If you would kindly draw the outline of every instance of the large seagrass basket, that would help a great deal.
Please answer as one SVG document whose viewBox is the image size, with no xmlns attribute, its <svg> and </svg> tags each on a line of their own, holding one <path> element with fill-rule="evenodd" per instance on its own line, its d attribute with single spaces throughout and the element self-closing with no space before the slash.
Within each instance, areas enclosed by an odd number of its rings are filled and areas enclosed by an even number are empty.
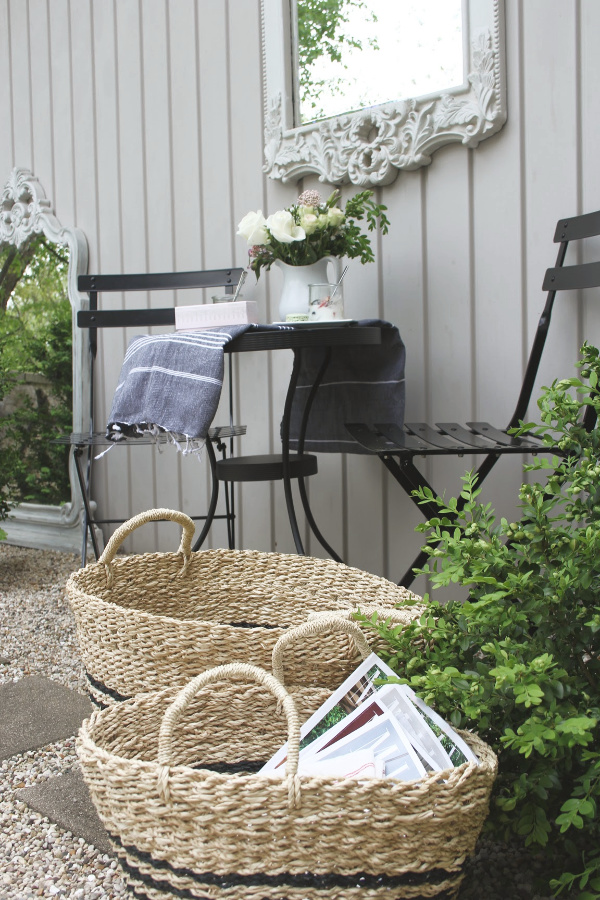
<svg viewBox="0 0 600 900">
<path fill-rule="evenodd" d="M 421 598 L 385 579 L 333 561 L 285 554 L 229 550 L 190 551 L 195 527 L 187 515 L 167 509 L 153 509 L 131 519 L 115 531 L 98 561 L 72 574 L 65 588 L 76 620 L 78 641 L 92 700 L 100 707 L 125 700 L 139 693 L 184 684 L 205 669 L 240 660 L 269 670 L 273 646 L 284 631 L 307 620 L 311 613 L 374 608 L 394 609 L 395 622 L 408 622 L 422 611 Z M 289 655 L 287 679 L 291 684 L 333 686 L 339 685 L 360 660 L 351 637 L 340 645 L 339 639 L 323 633 Z M 130 556 L 116 556 L 124 539 L 144 523 L 167 519 L 181 524 L 183 532 L 178 552 L 149 553 Z M 395 605 L 415 602 L 398 610 Z"/>
<path fill-rule="evenodd" d="M 182 689 L 149 693 L 96 712 L 80 728 L 77 745 L 82 771 L 93 801 L 112 842 L 134 895 L 159 900 L 178 900 L 182 897 L 224 900 L 392 900 L 396 898 L 456 898 L 465 860 L 473 851 L 487 812 L 498 761 L 491 749 L 474 734 L 459 732 L 480 760 L 409 783 L 390 778 L 352 779 L 320 778 L 297 774 L 300 719 L 322 702 L 328 692 L 317 688 L 313 703 L 307 703 L 310 687 L 291 695 L 274 675 L 249 664 L 233 663 L 203 672 Z M 258 775 L 258 769 L 288 739 L 285 775 Z"/>
</svg>

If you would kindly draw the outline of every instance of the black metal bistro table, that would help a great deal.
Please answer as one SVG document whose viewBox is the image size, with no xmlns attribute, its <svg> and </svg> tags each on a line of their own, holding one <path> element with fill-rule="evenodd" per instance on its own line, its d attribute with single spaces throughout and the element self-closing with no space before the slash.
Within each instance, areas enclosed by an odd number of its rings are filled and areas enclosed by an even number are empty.
<svg viewBox="0 0 600 900">
<path fill-rule="evenodd" d="M 381 326 L 375 324 L 363 325 L 351 321 L 342 325 L 334 322 L 315 325 L 307 323 L 291 324 L 291 330 L 254 329 L 235 338 L 223 348 L 227 354 L 255 351 L 292 349 L 294 357 L 292 371 L 286 395 L 281 425 L 282 461 L 284 492 L 288 516 L 296 549 L 299 554 L 306 555 L 298 526 L 292 491 L 292 478 L 290 472 L 290 460 L 294 455 L 290 449 L 290 425 L 293 403 L 304 349 L 323 349 L 323 358 L 315 379 L 310 389 L 304 410 L 298 438 L 297 456 L 302 456 L 306 432 L 313 402 L 331 359 L 332 350 L 337 347 L 376 345 L 381 343 Z M 311 531 L 330 556 L 338 562 L 343 561 L 325 539 L 316 524 L 310 508 L 304 477 L 297 478 L 302 505 Z M 207 519 L 204 530 L 208 530 L 210 523 Z"/>
</svg>

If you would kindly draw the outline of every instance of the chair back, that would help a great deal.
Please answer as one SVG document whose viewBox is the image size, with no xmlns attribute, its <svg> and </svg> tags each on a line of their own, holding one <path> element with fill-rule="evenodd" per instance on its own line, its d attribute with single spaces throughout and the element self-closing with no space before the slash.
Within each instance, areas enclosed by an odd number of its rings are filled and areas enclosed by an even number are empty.
<svg viewBox="0 0 600 900">
<path fill-rule="evenodd" d="M 78 290 L 89 294 L 90 302 L 89 310 L 82 310 L 77 313 L 77 326 L 90 328 L 90 344 L 95 352 L 95 329 L 99 327 L 115 327 L 171 325 L 175 322 L 175 307 L 114 310 L 98 310 L 98 294 L 105 292 L 172 290 L 224 287 L 226 291 L 232 293 L 244 270 L 233 268 L 184 272 L 108 275 L 83 275 L 78 277 Z"/>
<path fill-rule="evenodd" d="M 540 318 L 532 346 L 519 398 L 513 415 L 507 428 L 516 427 L 524 418 L 530 401 L 540 362 L 549 329 L 553 307 L 557 292 L 600 287 L 600 261 L 570 265 L 564 265 L 568 247 L 572 242 L 600 236 L 600 211 L 559 220 L 557 224 L 553 241 L 559 245 L 555 266 L 547 269 L 542 287 L 547 293 L 546 303 Z M 590 428 L 594 426 L 595 416 L 593 409 L 589 408 L 585 421 L 586 427 Z"/>
</svg>

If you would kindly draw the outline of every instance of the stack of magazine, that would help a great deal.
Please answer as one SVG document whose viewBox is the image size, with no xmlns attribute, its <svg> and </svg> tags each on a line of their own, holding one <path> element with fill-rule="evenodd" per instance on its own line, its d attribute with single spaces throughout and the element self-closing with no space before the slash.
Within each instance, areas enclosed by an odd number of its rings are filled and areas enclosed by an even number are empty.
<svg viewBox="0 0 600 900">
<path fill-rule="evenodd" d="M 478 763 L 477 757 L 468 746 L 437 713 L 426 705 L 406 684 L 375 684 L 396 674 L 373 652 L 302 726 L 298 773 L 320 777 L 352 778 L 387 777 L 410 781 L 469 762 Z M 259 770 L 266 774 L 283 774 L 287 751 L 286 744 Z"/>
</svg>

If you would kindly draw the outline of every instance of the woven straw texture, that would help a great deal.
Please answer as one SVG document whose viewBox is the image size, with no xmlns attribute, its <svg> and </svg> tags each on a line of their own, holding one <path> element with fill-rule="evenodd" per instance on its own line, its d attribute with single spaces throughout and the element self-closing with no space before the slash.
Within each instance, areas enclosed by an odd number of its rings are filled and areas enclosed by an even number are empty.
<svg viewBox="0 0 600 900">
<path fill-rule="evenodd" d="M 474 847 L 487 813 L 498 761 L 489 747 L 472 734 L 460 732 L 480 760 L 412 783 L 392 779 L 340 780 L 297 775 L 299 722 L 328 695 L 321 689 L 305 709 L 302 701 L 312 692 L 305 687 L 293 698 L 274 676 L 257 667 L 236 663 L 204 672 L 177 693 L 171 689 L 142 696 L 94 713 L 80 728 L 77 753 L 94 803 L 110 836 L 128 882 L 136 896 L 174 900 L 184 897 L 217 900 L 374 900 L 378 898 L 455 898 L 462 877 L 461 866 Z M 288 739 L 285 775 L 257 775 L 257 769 Z"/>
<path fill-rule="evenodd" d="M 76 619 L 78 642 L 86 670 L 91 698 L 101 707 L 143 692 L 184 684 L 203 670 L 239 659 L 269 670 L 273 646 L 286 629 L 306 621 L 310 614 L 327 610 L 380 609 L 393 612 L 394 621 L 407 623 L 421 611 L 421 598 L 385 579 L 342 564 L 308 557 L 253 551 L 217 550 L 190 552 L 194 531 L 193 521 L 181 513 L 161 508 L 138 515 L 115 531 L 99 561 L 74 573 L 67 582 L 67 594 Z M 352 640 L 324 635 L 289 654 L 287 678 L 290 683 L 334 687 L 340 684 L 361 659 Z M 178 552 L 115 556 L 124 539 L 142 524 L 165 518 L 179 523 L 184 531 Z M 408 602 L 415 604 L 393 611 L 394 605 Z"/>
</svg>

